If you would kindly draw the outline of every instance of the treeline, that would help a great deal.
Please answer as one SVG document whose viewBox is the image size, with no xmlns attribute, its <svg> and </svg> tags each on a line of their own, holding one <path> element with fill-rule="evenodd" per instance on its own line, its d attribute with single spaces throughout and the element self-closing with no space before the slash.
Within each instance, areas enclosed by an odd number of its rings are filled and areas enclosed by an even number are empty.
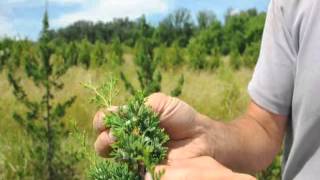
<svg viewBox="0 0 320 180">
<path fill-rule="evenodd" d="M 230 57 L 230 64 L 234 69 L 238 69 L 242 66 L 253 68 L 258 57 L 265 18 L 265 12 L 259 12 L 255 9 L 251 9 L 234 13 L 231 9 L 226 12 L 224 22 L 219 21 L 213 11 L 200 11 L 196 16 L 196 21 L 194 21 L 190 11 L 186 9 L 178 9 L 167 16 L 156 26 L 149 24 L 144 15 L 133 22 L 127 18 L 121 19 L 115 19 L 111 22 L 100 22 L 96 23 L 85 21 L 79 21 L 67 27 L 56 30 L 49 30 L 50 45 L 57 50 L 55 51 L 64 62 L 75 64 L 81 64 L 88 68 L 90 66 L 100 66 L 108 62 L 114 64 L 122 64 L 123 61 L 122 56 L 124 49 L 133 51 L 143 36 L 149 43 L 149 48 L 152 52 L 151 56 L 156 60 L 161 67 L 165 69 L 172 68 L 185 64 L 194 69 L 214 69 L 220 66 L 222 62 L 221 57 L 226 56 Z M 15 41 L 7 39 L 0 42 L 1 49 L 0 50 L 0 65 L 5 64 L 3 59 L 14 61 L 21 60 L 21 55 L 25 54 L 29 56 L 33 50 L 31 47 L 37 47 L 37 42 L 31 42 L 27 40 L 21 41 Z M 6 49 L 10 49 L 11 58 L 1 58 L 1 56 L 6 56 Z"/>
<path fill-rule="evenodd" d="M 188 9 L 181 8 L 176 10 L 160 21 L 156 27 L 147 22 L 144 15 L 133 22 L 127 18 L 114 19 L 112 22 L 101 22 L 95 23 L 88 21 L 79 21 L 67 27 L 51 31 L 52 38 L 59 39 L 69 42 L 86 39 L 92 43 L 99 41 L 106 43 L 110 43 L 115 37 L 119 38 L 120 42 L 130 47 L 134 47 L 140 36 L 141 27 L 145 28 L 144 33 L 144 37 L 152 39 L 155 45 L 164 45 L 168 47 L 177 41 L 180 47 L 187 47 L 189 43 L 192 39 L 197 39 L 205 44 L 206 50 L 209 54 L 212 48 L 218 48 L 224 56 L 231 51 L 236 49 L 242 54 L 248 46 L 259 41 L 263 30 L 265 17 L 265 12 L 259 12 L 255 9 L 251 9 L 243 11 L 237 12 L 230 9 L 226 12 L 224 22 L 222 22 L 218 19 L 213 11 L 199 11 L 196 16 L 196 22 Z"/>
</svg>

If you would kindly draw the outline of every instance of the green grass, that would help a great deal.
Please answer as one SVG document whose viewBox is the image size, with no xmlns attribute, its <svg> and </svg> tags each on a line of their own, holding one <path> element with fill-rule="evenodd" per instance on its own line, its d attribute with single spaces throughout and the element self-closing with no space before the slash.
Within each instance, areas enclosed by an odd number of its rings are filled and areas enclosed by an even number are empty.
<svg viewBox="0 0 320 180">
<path fill-rule="evenodd" d="M 232 71 L 227 64 L 214 71 L 193 71 L 185 67 L 163 72 L 162 92 L 169 94 L 171 90 L 175 87 L 180 74 L 183 73 L 185 77 L 185 83 L 180 98 L 192 106 L 198 111 L 215 119 L 228 121 L 242 114 L 245 110 L 249 100 L 246 89 L 253 70 L 241 69 L 238 71 Z M 64 119 L 68 127 L 72 128 L 75 120 L 80 129 L 88 132 L 89 144 L 93 144 L 95 134 L 91 128 L 91 122 L 94 114 L 97 110 L 94 104 L 89 103 L 90 92 L 79 83 L 84 82 L 91 82 L 94 84 L 100 84 L 111 75 L 118 76 L 120 71 L 124 72 L 134 85 L 138 84 L 132 59 L 132 55 L 125 55 L 125 63 L 120 67 L 114 67 L 106 65 L 96 69 L 85 70 L 80 67 L 73 67 L 63 78 L 65 85 L 63 92 L 56 94 L 59 100 L 65 99 L 73 95 L 78 96 L 74 105 L 68 110 L 67 115 Z M 28 163 L 28 157 L 21 157 L 21 152 L 24 146 L 28 144 L 28 140 L 22 130 L 12 118 L 12 111 L 20 111 L 24 109 L 15 100 L 12 94 L 4 72 L 0 76 L 0 90 L 1 94 L 0 99 L 0 148 L 0 179 L 17 179 L 17 169 L 23 169 L 26 163 Z M 119 81 L 120 94 L 115 99 L 115 105 L 120 105 L 125 104 L 130 94 L 125 91 L 122 81 Z M 35 99 L 40 92 L 36 92 L 31 81 L 24 81 L 23 84 L 29 94 Z M 85 178 L 84 169 L 88 168 L 84 161 L 79 166 L 79 178 Z M 77 144 L 78 142 L 69 139 L 65 142 Z M 20 173 L 28 173 L 26 169 Z"/>
</svg>

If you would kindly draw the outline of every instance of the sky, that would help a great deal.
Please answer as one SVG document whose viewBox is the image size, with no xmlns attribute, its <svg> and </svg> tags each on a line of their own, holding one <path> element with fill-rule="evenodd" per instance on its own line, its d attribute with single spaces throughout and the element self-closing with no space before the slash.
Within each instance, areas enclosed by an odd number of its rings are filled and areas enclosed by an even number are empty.
<svg viewBox="0 0 320 180">
<path fill-rule="evenodd" d="M 49 0 L 48 5 L 49 17 L 51 28 L 55 29 L 69 25 L 78 20 L 103 21 L 103 22 L 110 21 L 114 18 L 128 17 L 130 19 L 135 19 L 139 17 L 143 14 L 147 17 L 149 23 L 156 24 L 168 14 L 178 8 L 188 8 L 194 16 L 199 10 L 211 10 L 215 12 L 219 19 L 223 19 L 224 14 L 228 8 L 232 8 L 235 10 L 244 10 L 250 8 L 256 8 L 260 11 L 266 11 L 269 1 L 270 0 Z M 34 40 L 37 40 L 42 24 L 42 19 L 45 7 L 45 0 L 0 0 L 0 37 L 8 36 L 11 37 L 26 38 Z"/>
</svg>

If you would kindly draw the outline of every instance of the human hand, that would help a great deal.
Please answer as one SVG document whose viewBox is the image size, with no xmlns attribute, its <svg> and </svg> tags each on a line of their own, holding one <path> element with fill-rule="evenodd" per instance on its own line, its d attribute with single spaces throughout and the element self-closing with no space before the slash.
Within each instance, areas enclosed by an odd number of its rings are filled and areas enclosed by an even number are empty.
<svg viewBox="0 0 320 180">
<path fill-rule="evenodd" d="M 216 161 L 212 158 L 207 156 L 203 156 L 201 157 L 193 158 L 189 159 L 174 161 L 170 161 L 165 165 L 161 165 L 156 167 L 156 172 L 160 172 L 164 171 L 164 173 L 160 180 L 173 180 L 171 179 L 178 180 L 196 180 L 194 179 L 201 180 L 255 180 L 256 178 L 246 174 L 241 174 L 232 172 L 231 170 L 225 167 Z M 152 179 L 150 174 L 146 174 L 145 180 L 150 180 Z"/>
<path fill-rule="evenodd" d="M 181 100 L 160 93 L 156 93 L 148 97 L 146 104 L 150 106 L 159 116 L 160 120 L 160 126 L 166 130 L 170 137 L 170 140 L 167 145 L 169 147 L 168 158 L 169 161 L 193 158 L 201 156 L 212 156 L 212 147 L 209 146 L 210 143 L 206 133 L 206 128 L 204 124 L 200 122 L 198 116 L 200 116 L 193 108 Z M 103 111 L 100 111 L 96 113 L 93 123 L 94 128 L 100 133 L 95 143 L 95 148 L 98 154 L 105 157 L 108 153 L 110 149 L 110 146 L 115 140 L 109 130 L 105 128 L 103 121 L 105 115 Z M 110 111 L 116 111 L 117 107 L 113 107 L 107 110 Z"/>
</svg>

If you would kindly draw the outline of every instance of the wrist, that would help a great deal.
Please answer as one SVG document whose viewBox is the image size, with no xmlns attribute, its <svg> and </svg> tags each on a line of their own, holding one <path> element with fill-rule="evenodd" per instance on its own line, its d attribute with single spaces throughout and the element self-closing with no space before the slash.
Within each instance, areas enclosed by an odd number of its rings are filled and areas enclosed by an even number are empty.
<svg viewBox="0 0 320 180">
<path fill-rule="evenodd" d="M 214 132 L 216 131 L 218 124 L 218 122 L 210 119 L 210 118 L 199 113 L 197 113 L 196 118 L 196 120 L 195 120 L 198 127 L 198 132 L 200 139 L 201 137 L 201 142 L 203 142 L 203 156 L 209 156 L 213 158 L 215 158 L 216 152 L 217 140 L 216 136 Z"/>
</svg>

